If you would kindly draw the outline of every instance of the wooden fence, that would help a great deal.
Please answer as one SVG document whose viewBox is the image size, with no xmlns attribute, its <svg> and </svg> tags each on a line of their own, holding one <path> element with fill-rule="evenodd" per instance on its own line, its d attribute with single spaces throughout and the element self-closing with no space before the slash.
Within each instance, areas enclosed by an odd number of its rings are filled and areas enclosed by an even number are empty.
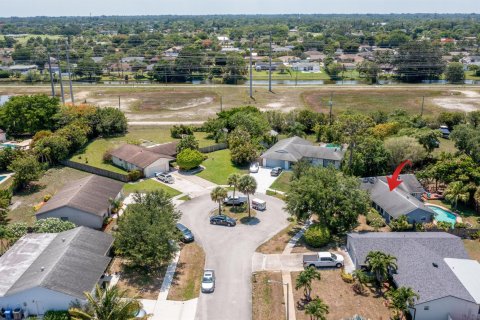
<svg viewBox="0 0 480 320">
<path fill-rule="evenodd" d="M 66 160 L 62 162 L 63 165 L 76 169 L 94 174 L 102 176 L 116 180 L 124 182 L 129 182 L 129 178 L 128 175 L 114 172 L 99 168 L 95 167 L 85 164 L 72 161 L 68 160 Z"/>
<path fill-rule="evenodd" d="M 208 146 L 200 148 L 199 149 L 200 152 L 205 153 L 209 153 L 221 150 L 227 149 L 227 144 L 225 143 L 219 143 L 217 144 Z"/>
<path fill-rule="evenodd" d="M 456 228 L 454 229 L 449 229 L 447 232 L 451 234 L 459 237 L 463 239 L 468 239 L 472 237 L 472 235 L 477 234 L 480 230 L 480 229 L 457 228 Z M 428 232 L 445 232 L 445 230 L 443 229 L 429 229 L 424 231 Z"/>
</svg>

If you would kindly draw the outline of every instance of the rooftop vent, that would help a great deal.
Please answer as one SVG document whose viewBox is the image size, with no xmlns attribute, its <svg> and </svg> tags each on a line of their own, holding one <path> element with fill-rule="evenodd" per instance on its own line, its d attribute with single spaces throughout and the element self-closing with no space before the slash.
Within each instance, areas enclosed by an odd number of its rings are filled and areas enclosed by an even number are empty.
<svg viewBox="0 0 480 320">
<path fill-rule="evenodd" d="M 46 268 L 42 266 L 41 268 L 41 272 L 43 272 L 45 269 Z"/>
<path fill-rule="evenodd" d="M 432 263 L 433 267 L 438 268 L 438 264 L 434 262 Z"/>
<path fill-rule="evenodd" d="M 62 238 L 62 242 L 65 242 L 66 239 L 64 238 Z"/>
</svg>

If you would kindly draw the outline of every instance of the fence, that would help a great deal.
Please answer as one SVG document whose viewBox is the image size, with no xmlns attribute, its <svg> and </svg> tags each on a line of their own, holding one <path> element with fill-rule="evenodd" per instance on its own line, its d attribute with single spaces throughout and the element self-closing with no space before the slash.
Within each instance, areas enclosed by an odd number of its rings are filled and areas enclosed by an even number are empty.
<svg viewBox="0 0 480 320">
<path fill-rule="evenodd" d="M 205 153 L 209 153 L 221 150 L 227 149 L 227 144 L 225 143 L 219 143 L 217 144 L 200 148 L 199 149 L 200 152 Z"/>
<path fill-rule="evenodd" d="M 463 239 L 467 239 L 472 237 L 472 235 L 477 234 L 480 230 L 480 229 L 474 229 L 460 228 L 457 228 L 453 229 L 449 229 L 447 232 L 451 234 L 459 237 Z M 431 232 L 445 232 L 445 230 L 443 229 L 428 229 L 424 231 Z"/>
<path fill-rule="evenodd" d="M 129 178 L 128 175 L 118 173 L 99 168 L 91 166 L 86 164 L 75 162 L 68 160 L 66 160 L 62 162 L 63 165 L 76 169 L 94 174 L 117 180 L 124 182 L 129 182 Z"/>
</svg>

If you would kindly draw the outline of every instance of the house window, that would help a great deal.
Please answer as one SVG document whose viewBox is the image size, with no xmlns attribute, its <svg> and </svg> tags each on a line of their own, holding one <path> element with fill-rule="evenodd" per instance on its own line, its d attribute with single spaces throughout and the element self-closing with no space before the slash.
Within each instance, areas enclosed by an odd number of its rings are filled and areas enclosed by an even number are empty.
<svg viewBox="0 0 480 320">
<path fill-rule="evenodd" d="M 429 310 L 429 306 L 424 306 L 424 310 L 427 311 Z"/>
</svg>

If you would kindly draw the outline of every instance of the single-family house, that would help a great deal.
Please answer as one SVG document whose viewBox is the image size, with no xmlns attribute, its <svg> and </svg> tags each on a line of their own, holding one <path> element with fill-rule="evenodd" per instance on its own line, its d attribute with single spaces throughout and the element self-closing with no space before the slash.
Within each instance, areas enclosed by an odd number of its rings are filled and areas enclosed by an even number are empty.
<svg viewBox="0 0 480 320">
<path fill-rule="evenodd" d="M 268 62 L 256 62 L 255 66 L 255 70 L 258 71 L 262 71 L 269 70 L 270 68 L 270 63 Z M 283 64 L 284 63 L 278 62 L 272 62 L 271 65 L 271 70 L 274 71 L 280 68 Z"/>
<path fill-rule="evenodd" d="M 292 68 L 294 71 L 307 72 L 320 72 L 320 64 L 316 62 L 302 61 L 298 62 L 296 62 L 292 64 Z"/>
<path fill-rule="evenodd" d="M 170 162 L 175 159 L 172 156 L 160 154 L 152 151 L 146 148 L 130 144 L 126 144 L 110 152 L 114 164 L 129 171 L 138 170 L 142 172 L 145 177 L 153 177 L 156 172 L 169 172 Z"/>
<path fill-rule="evenodd" d="M 312 62 L 323 62 L 323 61 L 326 57 L 327 56 L 323 53 L 319 51 L 315 50 L 308 50 L 310 51 L 305 51 L 304 53 L 308 59 Z"/>
<path fill-rule="evenodd" d="M 113 241 L 112 235 L 84 227 L 80 227 L 60 233 L 28 234 L 19 239 L 7 252 L 0 257 L 0 308 L 5 310 L 20 308 L 25 314 L 42 316 L 47 310 L 68 310 L 71 303 L 77 301 L 84 304 L 85 300 L 84 292 L 92 292 L 97 284 L 101 284 L 104 279 L 104 273 L 111 260 L 109 256 Z"/>
<path fill-rule="evenodd" d="M 178 141 L 175 141 L 171 142 L 160 144 L 155 145 L 147 147 L 147 150 L 158 154 L 165 155 L 175 158 L 177 155 L 177 149 Z"/>
<path fill-rule="evenodd" d="M 406 216 L 409 223 L 420 223 L 431 222 L 434 217 L 434 211 L 417 198 L 423 194 L 423 189 L 413 175 L 401 175 L 399 179 L 405 178 L 404 183 L 392 191 L 390 191 L 386 177 L 370 177 L 361 179 L 361 188 L 368 191 L 373 206 L 385 219 L 387 223 L 402 216 Z"/>
<path fill-rule="evenodd" d="M 460 238 L 445 232 L 399 232 L 379 233 L 373 232 L 371 233 L 350 233 L 347 237 L 347 250 L 356 268 L 363 268 L 366 264 L 366 257 L 370 251 L 380 251 L 393 256 L 397 258 L 398 270 L 391 273 L 395 287 L 411 287 L 420 297 L 408 308 L 414 320 L 455 320 L 459 319 L 472 320 L 477 320 L 480 314 L 480 265 L 478 261 L 470 259 Z"/>
<path fill-rule="evenodd" d="M 342 160 L 343 160 L 347 147 L 346 145 L 336 146 L 338 145 L 329 145 L 325 144 L 321 145 L 315 145 L 310 141 L 297 137 L 292 137 L 286 139 L 280 140 L 264 153 L 261 156 L 263 166 L 268 167 L 280 167 L 284 169 L 290 169 L 292 165 L 301 160 L 306 160 L 315 165 L 326 167 L 332 164 L 336 169 L 340 168 Z"/>
<path fill-rule="evenodd" d="M 91 175 L 86 177 L 72 182 L 66 185 L 38 210 L 35 217 L 39 220 L 53 217 L 72 222 L 78 226 L 83 226 L 95 229 L 101 229 L 105 219 L 109 217 L 111 213 L 111 201 L 120 199 L 122 195 L 123 182 L 96 175 Z"/>
<path fill-rule="evenodd" d="M 24 73 L 30 71 L 37 70 L 38 66 L 33 64 L 31 65 L 15 64 L 17 65 L 13 65 L 9 68 L 11 72 L 17 72 Z"/>
<path fill-rule="evenodd" d="M 282 53 L 291 52 L 292 50 L 292 48 L 287 46 L 283 46 L 273 45 L 272 48 L 272 52 L 277 53 Z"/>
</svg>

